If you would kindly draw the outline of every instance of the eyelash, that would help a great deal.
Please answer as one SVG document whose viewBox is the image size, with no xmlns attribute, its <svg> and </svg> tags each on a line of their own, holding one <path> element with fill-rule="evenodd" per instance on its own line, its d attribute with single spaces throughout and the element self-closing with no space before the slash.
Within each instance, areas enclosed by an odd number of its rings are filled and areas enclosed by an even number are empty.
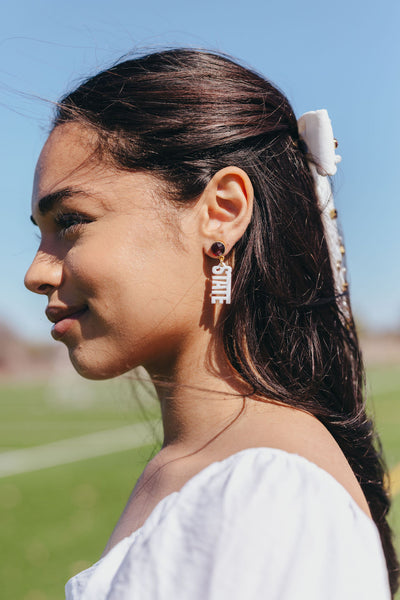
<svg viewBox="0 0 400 600">
<path fill-rule="evenodd" d="M 78 232 L 79 228 L 83 225 L 90 223 L 91 221 L 90 219 L 78 213 L 65 213 L 59 212 L 55 218 L 55 222 L 60 229 L 58 233 L 59 237 L 63 238 L 67 236 L 73 235 Z"/>
</svg>

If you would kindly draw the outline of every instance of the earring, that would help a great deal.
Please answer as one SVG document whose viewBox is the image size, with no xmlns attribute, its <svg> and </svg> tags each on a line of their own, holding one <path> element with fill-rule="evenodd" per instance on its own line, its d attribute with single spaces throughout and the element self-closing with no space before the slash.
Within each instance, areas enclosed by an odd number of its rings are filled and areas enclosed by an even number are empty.
<svg viewBox="0 0 400 600">
<path fill-rule="evenodd" d="M 231 279 L 232 267 L 225 265 L 224 260 L 225 251 L 226 251 L 225 243 L 221 241 L 216 241 L 212 245 L 210 250 L 216 258 L 219 258 L 219 264 L 214 266 L 212 269 L 212 279 L 211 302 L 212 304 L 219 303 L 224 304 L 222 303 L 231 304 Z"/>
</svg>

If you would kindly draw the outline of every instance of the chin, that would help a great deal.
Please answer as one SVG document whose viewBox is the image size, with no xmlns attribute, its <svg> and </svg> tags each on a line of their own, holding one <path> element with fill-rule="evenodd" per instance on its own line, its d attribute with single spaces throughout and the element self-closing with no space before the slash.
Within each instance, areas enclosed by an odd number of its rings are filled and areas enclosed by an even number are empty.
<svg viewBox="0 0 400 600">
<path fill-rule="evenodd" d="M 128 372 L 139 365 L 133 365 L 125 363 L 118 363 L 113 361 L 101 360 L 98 355 L 96 357 L 92 356 L 85 356 L 85 353 L 76 348 L 69 350 L 69 357 L 72 365 L 78 374 L 87 379 L 92 380 L 105 380 L 114 378 Z"/>
</svg>

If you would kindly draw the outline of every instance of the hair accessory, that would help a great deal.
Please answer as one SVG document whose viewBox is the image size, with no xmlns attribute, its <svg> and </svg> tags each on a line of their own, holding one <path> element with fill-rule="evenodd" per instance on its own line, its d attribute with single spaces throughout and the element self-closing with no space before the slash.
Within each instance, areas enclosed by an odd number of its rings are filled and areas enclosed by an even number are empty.
<svg viewBox="0 0 400 600">
<path fill-rule="evenodd" d="M 307 149 L 306 156 L 314 179 L 316 192 L 318 199 L 333 272 L 338 302 L 340 302 L 348 326 L 352 324 L 347 297 L 348 282 L 346 281 L 345 250 L 339 230 L 337 219 L 338 214 L 334 204 L 333 194 L 328 176 L 334 176 L 337 171 L 337 165 L 341 160 L 340 156 L 335 154 L 335 150 L 338 146 L 338 142 L 334 137 L 331 122 L 327 110 L 320 110 L 307 112 L 298 119 L 298 129 L 300 138 L 305 142 Z"/>
<path fill-rule="evenodd" d="M 224 304 L 222 303 L 231 304 L 231 279 L 232 267 L 225 264 L 224 261 L 224 256 L 226 251 L 226 247 L 224 241 L 215 241 L 210 248 L 215 257 L 219 258 L 219 264 L 212 267 L 212 279 L 211 302 L 212 304 L 219 303 Z"/>
</svg>

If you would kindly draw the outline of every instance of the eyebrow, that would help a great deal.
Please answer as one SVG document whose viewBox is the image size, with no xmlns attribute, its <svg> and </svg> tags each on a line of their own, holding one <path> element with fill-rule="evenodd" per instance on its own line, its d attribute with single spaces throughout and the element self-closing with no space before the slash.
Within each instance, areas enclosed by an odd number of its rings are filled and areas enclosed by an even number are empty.
<svg viewBox="0 0 400 600">
<path fill-rule="evenodd" d="M 38 203 L 38 210 L 41 215 L 45 215 L 53 209 L 62 202 L 62 201 L 75 195 L 81 195 L 85 193 L 80 190 L 76 190 L 68 187 L 56 191 L 46 195 L 41 198 Z M 32 214 L 30 219 L 34 225 L 38 225 L 37 224 Z"/>
</svg>

